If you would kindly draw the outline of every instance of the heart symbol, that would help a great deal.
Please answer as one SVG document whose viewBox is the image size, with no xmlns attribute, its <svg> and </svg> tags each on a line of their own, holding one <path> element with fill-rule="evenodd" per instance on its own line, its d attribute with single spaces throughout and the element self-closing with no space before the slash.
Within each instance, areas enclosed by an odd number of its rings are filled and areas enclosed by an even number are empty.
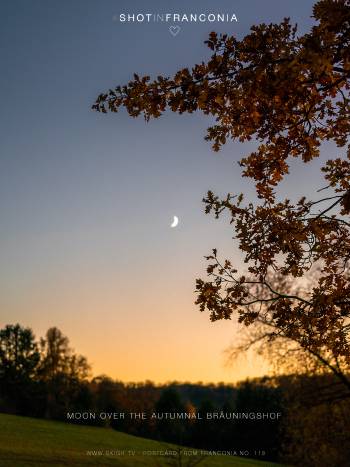
<svg viewBox="0 0 350 467">
<path fill-rule="evenodd" d="M 175 37 L 180 31 L 181 30 L 180 26 L 176 25 L 178 26 L 170 26 L 169 29 L 170 33 Z"/>
</svg>

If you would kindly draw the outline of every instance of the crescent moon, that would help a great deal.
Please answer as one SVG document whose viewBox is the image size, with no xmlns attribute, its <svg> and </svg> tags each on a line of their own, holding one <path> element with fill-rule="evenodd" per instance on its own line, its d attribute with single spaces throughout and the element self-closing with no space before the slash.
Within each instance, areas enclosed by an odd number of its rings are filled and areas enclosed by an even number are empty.
<svg viewBox="0 0 350 467">
<path fill-rule="evenodd" d="M 178 225 L 179 221 L 178 217 L 176 216 L 174 216 L 172 224 L 169 226 L 172 228 L 176 227 Z"/>
</svg>

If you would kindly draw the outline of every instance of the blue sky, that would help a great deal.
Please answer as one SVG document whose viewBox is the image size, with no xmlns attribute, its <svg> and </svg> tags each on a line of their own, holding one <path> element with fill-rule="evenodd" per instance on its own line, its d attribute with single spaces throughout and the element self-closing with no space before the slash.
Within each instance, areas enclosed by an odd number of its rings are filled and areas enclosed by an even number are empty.
<svg viewBox="0 0 350 467">
<path fill-rule="evenodd" d="M 128 81 L 133 74 L 166 75 L 207 58 L 210 53 L 203 43 L 212 29 L 242 37 L 254 23 L 279 21 L 289 15 L 303 32 L 311 25 L 312 1 L 299 2 L 270 0 L 169 2 L 165 1 L 31 0 L 9 0 L 0 3 L 1 108 L 0 197 L 0 324 L 18 322 L 32 327 L 37 335 L 42 335 L 49 326 L 56 325 L 70 337 L 73 345 L 93 363 L 95 373 L 103 372 L 124 380 L 162 379 L 230 381 L 254 373 L 259 366 L 252 360 L 235 369 L 224 369 L 222 353 L 236 332 L 234 324 L 222 323 L 212 324 L 193 304 L 195 278 L 204 275 L 203 258 L 214 246 L 239 262 L 229 226 L 204 215 L 201 199 L 209 188 L 218 193 L 239 192 L 253 193 L 251 184 L 242 178 L 236 161 L 251 148 L 231 142 L 217 155 L 203 138 L 210 120 L 200 114 L 179 116 L 170 114 L 150 123 L 130 118 L 124 111 L 117 115 L 101 115 L 91 111 L 91 106 L 99 92 Z M 112 18 L 124 12 L 234 12 L 239 22 L 224 24 L 183 24 L 176 38 L 169 33 L 167 24 L 122 24 Z M 321 187 L 318 169 L 320 161 L 308 166 L 294 162 L 292 176 L 284 186 L 287 195 Z M 168 229 L 174 214 L 181 220 L 177 229 Z"/>
</svg>

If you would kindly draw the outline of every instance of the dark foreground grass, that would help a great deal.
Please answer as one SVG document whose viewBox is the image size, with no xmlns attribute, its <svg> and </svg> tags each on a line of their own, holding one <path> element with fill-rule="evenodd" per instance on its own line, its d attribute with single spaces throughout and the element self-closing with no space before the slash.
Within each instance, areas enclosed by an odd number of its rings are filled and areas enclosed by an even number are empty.
<svg viewBox="0 0 350 467">
<path fill-rule="evenodd" d="M 96 428 L 10 415 L 0 414 L 0 467 L 44 467 L 53 466 L 57 467 L 70 466 L 78 467 L 83 466 L 117 466 L 136 467 L 149 466 L 162 467 L 174 465 L 191 466 L 195 460 L 193 456 L 183 456 L 181 465 L 176 458 L 167 458 L 163 456 L 147 455 L 142 451 L 163 451 L 171 449 L 171 445 L 129 435 L 106 428 Z M 251 459 L 225 456 L 206 456 L 197 465 L 205 467 L 253 467 L 276 466 L 277 464 L 256 461 Z M 135 455 L 130 455 L 127 451 L 135 451 Z"/>
</svg>

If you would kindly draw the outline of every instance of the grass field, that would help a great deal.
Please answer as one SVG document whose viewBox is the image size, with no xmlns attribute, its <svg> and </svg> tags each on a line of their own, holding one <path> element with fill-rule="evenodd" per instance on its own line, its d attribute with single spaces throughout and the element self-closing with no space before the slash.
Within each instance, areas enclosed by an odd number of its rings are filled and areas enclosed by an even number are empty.
<svg viewBox="0 0 350 467">
<path fill-rule="evenodd" d="M 129 467 L 180 465 L 177 458 L 146 455 L 142 451 L 165 451 L 169 445 L 150 440 L 129 435 L 106 428 L 100 428 L 72 425 L 63 423 L 10 415 L 0 414 L 0 467 L 9 467 L 88 466 L 125 466 Z M 253 467 L 276 466 L 277 464 L 256 461 L 246 458 L 222 456 L 209 456 L 204 458 L 197 465 L 205 467 Z M 183 456 L 182 467 L 191 466 L 194 460 L 193 456 Z M 126 451 L 135 451 L 135 456 Z"/>
</svg>

